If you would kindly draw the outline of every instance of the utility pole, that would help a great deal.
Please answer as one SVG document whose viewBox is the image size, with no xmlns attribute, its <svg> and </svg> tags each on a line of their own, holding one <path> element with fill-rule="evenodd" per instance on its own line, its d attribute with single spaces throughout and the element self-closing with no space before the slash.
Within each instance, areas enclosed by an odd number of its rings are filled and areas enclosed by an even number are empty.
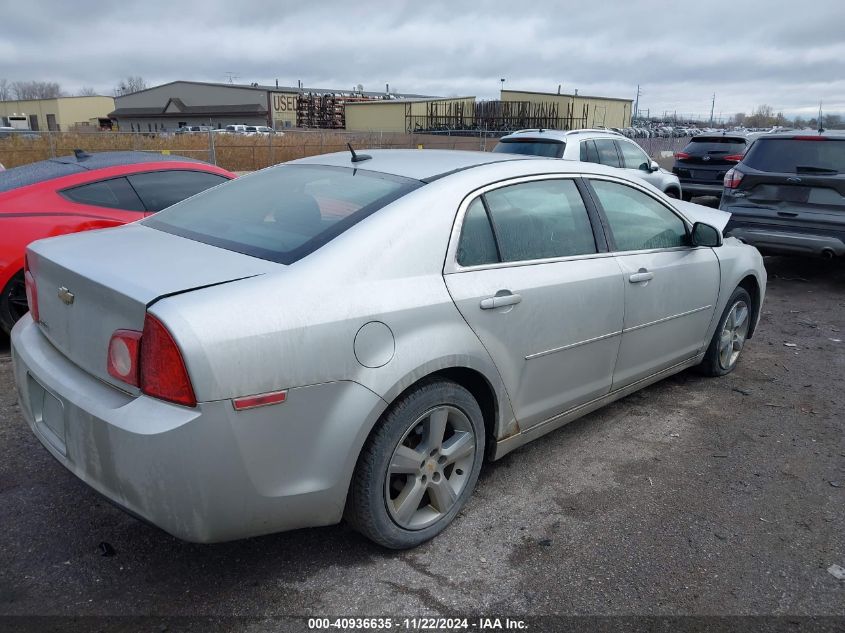
<svg viewBox="0 0 845 633">
<path fill-rule="evenodd" d="M 635 103 L 634 114 L 634 119 L 638 119 L 639 117 L 639 108 L 638 106 L 639 102 L 639 98 L 641 95 L 640 85 L 638 83 L 637 88 L 637 90 Z"/>
<path fill-rule="evenodd" d="M 711 105 L 710 120 L 710 124 L 712 127 L 713 123 L 713 119 L 715 102 L 715 94 L 714 92 L 712 99 Z"/>
<path fill-rule="evenodd" d="M 500 78 L 501 86 L 501 90 L 502 92 L 504 90 L 504 86 L 506 79 L 504 78 Z M 501 92 L 500 93 L 500 99 L 502 98 L 501 96 Z"/>
</svg>

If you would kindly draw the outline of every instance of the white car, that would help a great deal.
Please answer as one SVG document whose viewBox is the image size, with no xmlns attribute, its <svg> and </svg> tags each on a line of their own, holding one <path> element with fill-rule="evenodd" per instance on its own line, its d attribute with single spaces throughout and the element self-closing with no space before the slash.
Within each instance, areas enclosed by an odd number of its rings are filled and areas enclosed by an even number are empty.
<svg viewBox="0 0 845 633">
<path fill-rule="evenodd" d="M 608 130 L 590 129 L 565 131 L 542 129 L 525 129 L 503 137 L 492 151 L 498 152 L 532 155 L 603 164 L 612 167 L 619 168 L 649 183 L 671 198 L 680 198 L 682 190 L 680 182 L 677 176 L 659 166 L 656 161 L 652 160 L 638 144 L 619 133 Z"/>
</svg>

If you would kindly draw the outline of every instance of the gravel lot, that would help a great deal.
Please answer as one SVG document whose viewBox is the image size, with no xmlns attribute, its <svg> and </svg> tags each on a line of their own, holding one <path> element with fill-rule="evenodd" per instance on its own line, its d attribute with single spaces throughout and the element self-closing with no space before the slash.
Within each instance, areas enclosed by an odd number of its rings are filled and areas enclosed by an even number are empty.
<svg viewBox="0 0 845 633">
<path fill-rule="evenodd" d="M 609 406 L 485 467 L 472 500 L 450 529 L 433 541 L 413 551 L 398 553 L 379 549 L 343 526 L 307 530 L 212 546 L 186 544 L 113 508 L 55 462 L 25 426 L 16 403 L 6 339 L 0 345 L 0 615 L 204 615 L 208 616 L 349 615 L 716 614 L 845 615 L 845 584 L 826 571 L 833 564 L 845 565 L 845 267 L 841 263 L 768 258 L 769 288 L 762 323 L 734 374 L 711 380 L 687 371 Z M 102 556 L 98 546 L 108 542 L 115 555 Z M 232 627 L 253 630 L 245 619 Z"/>
</svg>

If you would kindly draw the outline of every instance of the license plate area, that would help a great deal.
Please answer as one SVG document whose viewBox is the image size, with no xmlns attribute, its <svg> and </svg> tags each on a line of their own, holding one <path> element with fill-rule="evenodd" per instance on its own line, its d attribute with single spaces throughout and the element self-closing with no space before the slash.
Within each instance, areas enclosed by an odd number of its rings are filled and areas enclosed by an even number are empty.
<svg viewBox="0 0 845 633">
<path fill-rule="evenodd" d="M 806 203 L 809 199 L 810 191 L 810 187 L 786 186 L 779 186 L 777 189 L 777 199 L 781 201 L 788 202 Z"/>
<path fill-rule="evenodd" d="M 692 173 L 692 177 L 697 180 L 708 181 L 720 181 L 723 179 L 725 172 L 723 171 L 709 170 L 694 170 Z"/>
<path fill-rule="evenodd" d="M 65 420 L 65 413 L 63 403 L 39 383 L 31 374 L 27 374 L 28 389 L 30 410 L 34 418 L 35 424 L 39 431 L 50 444 L 64 455 L 66 455 Z"/>
</svg>

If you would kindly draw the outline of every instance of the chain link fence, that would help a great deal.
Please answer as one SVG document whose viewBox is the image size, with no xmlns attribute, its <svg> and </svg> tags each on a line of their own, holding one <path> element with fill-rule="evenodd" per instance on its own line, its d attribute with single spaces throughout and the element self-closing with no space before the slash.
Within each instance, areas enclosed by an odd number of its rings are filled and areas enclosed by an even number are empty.
<svg viewBox="0 0 845 633">
<path fill-rule="evenodd" d="M 23 132 L 5 134 L 0 140 L 0 163 L 9 168 L 55 157 L 71 155 L 77 148 L 88 152 L 117 151 L 136 151 L 183 156 L 216 164 L 232 171 L 251 171 L 289 160 L 326 153 L 346 150 L 349 143 L 356 149 L 438 149 L 490 151 L 503 133 L 483 130 L 451 130 L 440 133 L 412 134 L 392 132 L 351 132 L 327 130 L 295 130 L 282 133 L 249 135 L 218 132 L 202 132 L 179 134 L 165 133 L 97 132 Z M 677 152 L 687 144 L 689 138 L 644 138 L 635 140 L 652 158 L 661 158 L 661 152 Z"/>
</svg>

